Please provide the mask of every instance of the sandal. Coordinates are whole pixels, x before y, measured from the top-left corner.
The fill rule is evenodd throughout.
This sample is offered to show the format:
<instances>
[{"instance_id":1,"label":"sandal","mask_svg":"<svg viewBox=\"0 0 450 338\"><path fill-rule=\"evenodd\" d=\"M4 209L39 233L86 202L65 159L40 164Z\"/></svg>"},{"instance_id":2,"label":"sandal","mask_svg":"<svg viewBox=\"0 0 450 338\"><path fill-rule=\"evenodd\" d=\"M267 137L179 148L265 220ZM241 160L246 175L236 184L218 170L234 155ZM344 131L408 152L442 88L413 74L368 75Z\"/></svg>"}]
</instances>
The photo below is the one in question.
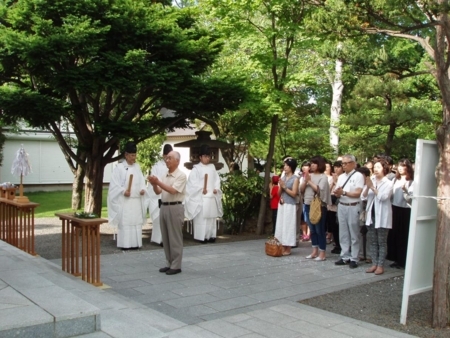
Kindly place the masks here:
<instances>
[{"instance_id":1,"label":"sandal","mask_svg":"<svg viewBox=\"0 0 450 338\"><path fill-rule=\"evenodd\" d=\"M376 270L374 272L375 275L380 275L384 273L384 268L380 266L378 266Z\"/></svg>"},{"instance_id":2,"label":"sandal","mask_svg":"<svg viewBox=\"0 0 450 338\"><path fill-rule=\"evenodd\" d=\"M377 266L373 266L369 268L366 270L366 273L373 273L377 270Z\"/></svg>"}]
</instances>

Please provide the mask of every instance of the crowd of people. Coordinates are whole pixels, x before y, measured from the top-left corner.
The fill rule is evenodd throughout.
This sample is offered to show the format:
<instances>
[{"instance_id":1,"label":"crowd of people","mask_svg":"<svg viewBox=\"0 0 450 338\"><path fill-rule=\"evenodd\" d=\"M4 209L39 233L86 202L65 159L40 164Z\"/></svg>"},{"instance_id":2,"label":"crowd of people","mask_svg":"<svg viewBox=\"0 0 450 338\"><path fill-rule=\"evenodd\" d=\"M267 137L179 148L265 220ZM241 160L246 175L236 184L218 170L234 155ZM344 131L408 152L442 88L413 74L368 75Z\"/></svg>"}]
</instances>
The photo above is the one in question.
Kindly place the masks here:
<instances>
[{"instance_id":1,"label":"crowd of people","mask_svg":"<svg viewBox=\"0 0 450 338\"><path fill-rule=\"evenodd\" d=\"M305 259L324 262L327 258L327 245L334 243L331 253L341 255L335 264L357 268L361 259L372 264L366 273L383 274L386 259L392 261L391 267L401 268L405 267L411 210L410 206L414 185L414 173L412 163L407 159L401 159L395 167L391 157L380 154L360 167L353 155L347 154L332 163L321 156L315 156L299 165L291 156L283 160L282 174L273 176L270 192L273 227L273 235L282 243L282 256L288 256L299 241L311 241L311 252ZM145 224L148 210L153 224L151 241L164 247L166 265L158 271L171 275L181 272L183 248L183 225L186 219L191 223L194 238L202 243L215 242L217 229L216 220L222 216L222 194L219 175L211 161L211 151L207 145L202 145L198 151L199 163L194 165L188 179L179 168L180 154L169 145L164 146L162 159L151 168L151 173L145 178L136 160L137 146L130 142L125 147L124 160L115 167L111 180L108 195L108 216L110 224L117 227L117 246L125 250L139 249L142 245L142 228ZM319 218L312 212L321 214Z\"/></svg>"},{"instance_id":2,"label":"crowd of people","mask_svg":"<svg viewBox=\"0 0 450 338\"><path fill-rule=\"evenodd\" d=\"M335 265L347 265L351 268L357 268L360 261L365 261L372 264L365 272L379 275L384 273L386 259L392 261L391 267L405 268L411 209L411 199L414 187L414 170L410 159L401 159L396 166L391 157L381 154L375 156L361 167L353 155L348 154L338 158L333 164L321 156L315 156L309 161L303 162L297 171L297 161L291 157L285 157L282 173L272 177L271 195L271 207L273 214L273 234L283 245L283 256L291 255L291 248L297 246L299 241L311 241L312 251L306 258L316 261L323 261L327 259L327 245L334 243L331 253L340 255ZM313 224L310 218L311 203L316 196L321 200L321 218Z\"/></svg>"}]
</instances>

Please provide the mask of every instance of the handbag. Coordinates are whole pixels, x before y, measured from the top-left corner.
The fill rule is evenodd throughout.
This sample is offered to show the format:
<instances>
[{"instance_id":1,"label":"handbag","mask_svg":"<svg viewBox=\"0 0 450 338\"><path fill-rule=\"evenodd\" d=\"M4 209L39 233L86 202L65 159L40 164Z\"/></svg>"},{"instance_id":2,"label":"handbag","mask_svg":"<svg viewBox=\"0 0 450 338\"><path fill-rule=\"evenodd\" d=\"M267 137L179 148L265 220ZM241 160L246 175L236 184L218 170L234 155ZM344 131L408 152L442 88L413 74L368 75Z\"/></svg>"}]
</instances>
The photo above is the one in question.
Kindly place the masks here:
<instances>
[{"instance_id":1,"label":"handbag","mask_svg":"<svg viewBox=\"0 0 450 338\"><path fill-rule=\"evenodd\" d=\"M335 195L331 195L332 205L337 205L338 203L338 197Z\"/></svg>"},{"instance_id":2,"label":"handbag","mask_svg":"<svg viewBox=\"0 0 450 338\"><path fill-rule=\"evenodd\" d=\"M310 219L311 224L317 224L320 222L322 215L322 210L321 208L322 202L318 195L316 194L310 204L309 221Z\"/></svg>"},{"instance_id":3,"label":"handbag","mask_svg":"<svg viewBox=\"0 0 450 338\"><path fill-rule=\"evenodd\" d=\"M274 237L266 241L265 246L265 253L270 256L275 257L281 257L282 255L282 250L283 248L281 243L278 239Z\"/></svg>"}]
</instances>

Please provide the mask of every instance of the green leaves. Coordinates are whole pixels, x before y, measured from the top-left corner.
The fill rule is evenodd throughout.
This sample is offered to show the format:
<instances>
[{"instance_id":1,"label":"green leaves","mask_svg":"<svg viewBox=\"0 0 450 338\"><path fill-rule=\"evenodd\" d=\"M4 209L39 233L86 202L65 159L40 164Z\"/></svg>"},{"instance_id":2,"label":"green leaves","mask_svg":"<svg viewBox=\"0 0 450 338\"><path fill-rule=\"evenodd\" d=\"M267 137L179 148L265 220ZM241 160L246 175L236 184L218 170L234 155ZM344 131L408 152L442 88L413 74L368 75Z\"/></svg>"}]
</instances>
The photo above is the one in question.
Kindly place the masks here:
<instances>
[{"instance_id":1,"label":"green leaves","mask_svg":"<svg viewBox=\"0 0 450 338\"><path fill-rule=\"evenodd\" d=\"M223 202L222 200L224 213L223 218L227 227L227 229L233 233L239 232L244 226L246 219L256 215L258 203L263 186L263 179L254 172L248 172L243 175L240 171L238 172L221 175L222 180Z\"/></svg>"}]
</instances>

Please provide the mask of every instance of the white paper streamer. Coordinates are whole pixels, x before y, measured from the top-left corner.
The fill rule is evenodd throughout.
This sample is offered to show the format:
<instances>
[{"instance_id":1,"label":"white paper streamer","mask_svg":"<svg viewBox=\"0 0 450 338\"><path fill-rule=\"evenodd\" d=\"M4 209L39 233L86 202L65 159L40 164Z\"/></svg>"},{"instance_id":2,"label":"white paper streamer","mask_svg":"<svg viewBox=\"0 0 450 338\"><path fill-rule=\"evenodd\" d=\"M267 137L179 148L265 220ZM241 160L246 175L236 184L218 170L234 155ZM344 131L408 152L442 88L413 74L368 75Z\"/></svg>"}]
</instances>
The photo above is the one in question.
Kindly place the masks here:
<instances>
[{"instance_id":1,"label":"white paper streamer","mask_svg":"<svg viewBox=\"0 0 450 338\"><path fill-rule=\"evenodd\" d=\"M28 155L22 145L21 144L21 148L17 151L15 160L14 160L12 165L11 172L13 175L20 176L25 176L32 172L31 166L29 162Z\"/></svg>"},{"instance_id":2,"label":"white paper streamer","mask_svg":"<svg viewBox=\"0 0 450 338\"><path fill-rule=\"evenodd\" d=\"M417 196L411 195L413 196L409 196L414 199L417 198L429 198L437 200L449 200L450 198L450 197L445 197L429 196Z\"/></svg>"}]
</instances>

